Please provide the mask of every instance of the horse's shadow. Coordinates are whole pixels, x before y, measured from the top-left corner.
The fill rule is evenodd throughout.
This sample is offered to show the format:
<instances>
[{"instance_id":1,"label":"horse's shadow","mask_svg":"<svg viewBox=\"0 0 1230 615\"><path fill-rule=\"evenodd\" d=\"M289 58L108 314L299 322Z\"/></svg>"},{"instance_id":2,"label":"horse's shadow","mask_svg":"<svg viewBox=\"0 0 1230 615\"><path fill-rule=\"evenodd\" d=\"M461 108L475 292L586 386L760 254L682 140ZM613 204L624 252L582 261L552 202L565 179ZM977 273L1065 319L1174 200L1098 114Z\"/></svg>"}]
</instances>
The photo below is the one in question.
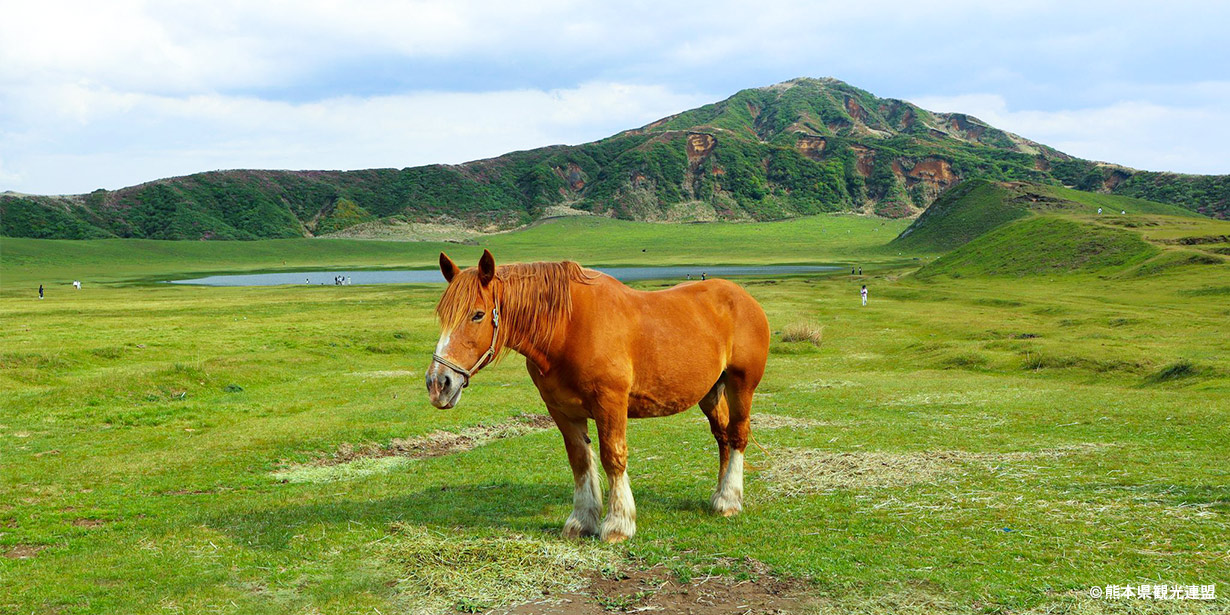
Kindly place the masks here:
<instances>
[{"instance_id":1,"label":"horse's shadow","mask_svg":"<svg viewBox=\"0 0 1230 615\"><path fill-rule=\"evenodd\" d=\"M567 484L504 483L434 487L396 496L366 500L354 494L337 495L333 500L324 495L310 502L255 510L249 507L209 518L205 524L227 534L239 543L259 548L282 549L309 528L321 524L340 526L351 524L389 527L398 522L421 526L501 529L529 534L559 532L571 508L572 491ZM640 488L635 492L638 508L647 512L691 512L702 516L708 510L699 490L694 498L667 495L652 488Z\"/></svg>"}]
</instances>

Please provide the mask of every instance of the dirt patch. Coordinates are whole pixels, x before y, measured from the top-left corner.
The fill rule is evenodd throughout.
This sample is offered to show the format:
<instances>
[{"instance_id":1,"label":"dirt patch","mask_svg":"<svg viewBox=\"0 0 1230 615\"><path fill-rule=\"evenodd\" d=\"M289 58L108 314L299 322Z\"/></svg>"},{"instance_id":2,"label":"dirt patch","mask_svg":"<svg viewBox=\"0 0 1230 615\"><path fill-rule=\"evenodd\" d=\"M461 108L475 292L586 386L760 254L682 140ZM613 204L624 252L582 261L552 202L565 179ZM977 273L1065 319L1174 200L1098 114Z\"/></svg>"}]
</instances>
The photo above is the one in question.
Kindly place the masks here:
<instances>
[{"instance_id":1,"label":"dirt patch","mask_svg":"<svg viewBox=\"0 0 1230 615\"><path fill-rule=\"evenodd\" d=\"M554 426L553 420L547 415L522 414L497 424L472 426L456 431L437 431L413 438L395 439L386 445L372 443L357 445L348 443L340 445L334 453L311 462L287 464L273 473L273 477L283 483L317 483L332 482L391 472L411 460L429 458L465 452L494 441L548 429Z\"/></svg>"},{"instance_id":2,"label":"dirt patch","mask_svg":"<svg viewBox=\"0 0 1230 615\"><path fill-rule=\"evenodd\" d=\"M379 371L356 372L352 372L351 375L358 376L364 378L397 378L413 376L418 376L420 372L414 372L406 370L377 370Z\"/></svg>"},{"instance_id":3,"label":"dirt patch","mask_svg":"<svg viewBox=\"0 0 1230 615\"><path fill-rule=\"evenodd\" d=\"M594 615L616 612L684 613L697 615L738 613L743 614L780 614L801 612L806 605L804 598L805 582L776 579L768 575L764 564L748 559L746 565L753 570L736 577L717 576L694 579L688 582L679 581L673 573L660 566L642 570L630 570L611 576L593 575L585 590L562 594L546 596L539 600L494 612L521 615L575 614Z\"/></svg>"},{"instance_id":4,"label":"dirt patch","mask_svg":"<svg viewBox=\"0 0 1230 615\"><path fill-rule=\"evenodd\" d=\"M37 545L18 544L9 548L3 555L6 559L26 559L33 558L46 548L45 546Z\"/></svg>"},{"instance_id":5,"label":"dirt patch","mask_svg":"<svg viewBox=\"0 0 1230 615\"><path fill-rule=\"evenodd\" d=\"M839 490L894 487L933 482L974 471L990 471L1007 475L1029 471L1028 462L1056 458L1082 451L1093 450L1101 445L1090 444L1033 451L998 453L978 453L956 450L907 452L903 453L872 451L840 452L806 448L790 448L773 451L769 466L759 477L767 483L769 491L777 495L790 496L830 492Z\"/></svg>"},{"instance_id":6,"label":"dirt patch","mask_svg":"<svg viewBox=\"0 0 1230 615\"><path fill-rule=\"evenodd\" d=\"M358 447L344 443L332 457L320 461L315 465L335 465L349 462L362 458L374 458L395 456L413 458L428 458L464 452L496 440L517 436L554 427L554 421L547 415L522 414L497 424L468 427L456 432L438 431L412 438L392 440L387 446L369 445Z\"/></svg>"},{"instance_id":7,"label":"dirt patch","mask_svg":"<svg viewBox=\"0 0 1230 615\"><path fill-rule=\"evenodd\" d=\"M73 526L87 528L95 528L103 526L106 522L105 520L90 518L78 518L71 522Z\"/></svg>"}]
</instances>

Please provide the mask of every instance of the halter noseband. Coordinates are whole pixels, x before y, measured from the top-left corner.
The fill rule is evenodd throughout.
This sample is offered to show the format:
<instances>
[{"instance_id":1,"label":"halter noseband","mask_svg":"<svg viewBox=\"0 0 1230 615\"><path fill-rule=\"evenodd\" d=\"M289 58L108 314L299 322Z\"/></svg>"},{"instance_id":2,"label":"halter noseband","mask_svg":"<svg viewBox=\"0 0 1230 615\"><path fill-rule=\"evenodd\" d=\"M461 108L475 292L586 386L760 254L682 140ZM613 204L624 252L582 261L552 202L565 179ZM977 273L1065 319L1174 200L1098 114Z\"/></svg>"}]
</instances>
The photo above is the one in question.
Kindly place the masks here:
<instances>
[{"instance_id":1,"label":"halter noseband","mask_svg":"<svg viewBox=\"0 0 1230 615\"><path fill-rule=\"evenodd\" d=\"M441 364L465 376L465 381L462 386L464 388L468 386L470 378L489 362L493 358L496 353L496 345L498 337L499 319L499 305L497 301L494 305L492 310L493 332L490 345L486 352L479 358L472 368L466 369L442 356L433 352L433 361Z\"/></svg>"}]
</instances>

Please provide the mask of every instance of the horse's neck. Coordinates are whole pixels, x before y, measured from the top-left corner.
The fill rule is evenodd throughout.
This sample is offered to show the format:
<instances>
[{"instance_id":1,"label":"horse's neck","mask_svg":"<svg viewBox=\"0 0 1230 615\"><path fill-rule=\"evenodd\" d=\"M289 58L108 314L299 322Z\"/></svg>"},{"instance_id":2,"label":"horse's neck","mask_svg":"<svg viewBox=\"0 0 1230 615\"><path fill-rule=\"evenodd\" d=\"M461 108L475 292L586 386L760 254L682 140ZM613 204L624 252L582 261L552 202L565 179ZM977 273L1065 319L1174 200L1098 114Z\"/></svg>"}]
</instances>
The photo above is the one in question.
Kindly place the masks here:
<instances>
[{"instance_id":1,"label":"horse's neck","mask_svg":"<svg viewBox=\"0 0 1230 615\"><path fill-rule=\"evenodd\" d=\"M566 320L554 328L549 338L541 339L527 331L510 331L508 347L524 356L544 374L550 371L553 362L558 361L558 357L554 356L562 345L560 341L566 334L568 323ZM530 322L526 322L522 325L533 324ZM571 287L568 292L572 292Z\"/></svg>"}]
</instances>

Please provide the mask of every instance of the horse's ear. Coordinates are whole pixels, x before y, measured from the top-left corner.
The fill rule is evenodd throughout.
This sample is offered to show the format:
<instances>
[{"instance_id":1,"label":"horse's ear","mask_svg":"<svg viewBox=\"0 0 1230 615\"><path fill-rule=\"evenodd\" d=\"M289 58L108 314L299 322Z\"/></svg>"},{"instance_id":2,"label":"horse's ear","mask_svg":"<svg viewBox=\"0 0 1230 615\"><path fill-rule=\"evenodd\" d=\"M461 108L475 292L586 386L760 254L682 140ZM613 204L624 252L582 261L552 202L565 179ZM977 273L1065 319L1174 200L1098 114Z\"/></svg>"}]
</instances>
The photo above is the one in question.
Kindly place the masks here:
<instances>
[{"instance_id":1,"label":"horse's ear","mask_svg":"<svg viewBox=\"0 0 1230 615\"><path fill-rule=\"evenodd\" d=\"M459 268L445 253L441 252L439 261L441 272L447 282L451 282L459 272Z\"/></svg>"},{"instance_id":2,"label":"horse's ear","mask_svg":"<svg viewBox=\"0 0 1230 615\"><path fill-rule=\"evenodd\" d=\"M478 264L480 280L484 287L495 277L495 261L493 256L489 250L485 250Z\"/></svg>"}]
</instances>

